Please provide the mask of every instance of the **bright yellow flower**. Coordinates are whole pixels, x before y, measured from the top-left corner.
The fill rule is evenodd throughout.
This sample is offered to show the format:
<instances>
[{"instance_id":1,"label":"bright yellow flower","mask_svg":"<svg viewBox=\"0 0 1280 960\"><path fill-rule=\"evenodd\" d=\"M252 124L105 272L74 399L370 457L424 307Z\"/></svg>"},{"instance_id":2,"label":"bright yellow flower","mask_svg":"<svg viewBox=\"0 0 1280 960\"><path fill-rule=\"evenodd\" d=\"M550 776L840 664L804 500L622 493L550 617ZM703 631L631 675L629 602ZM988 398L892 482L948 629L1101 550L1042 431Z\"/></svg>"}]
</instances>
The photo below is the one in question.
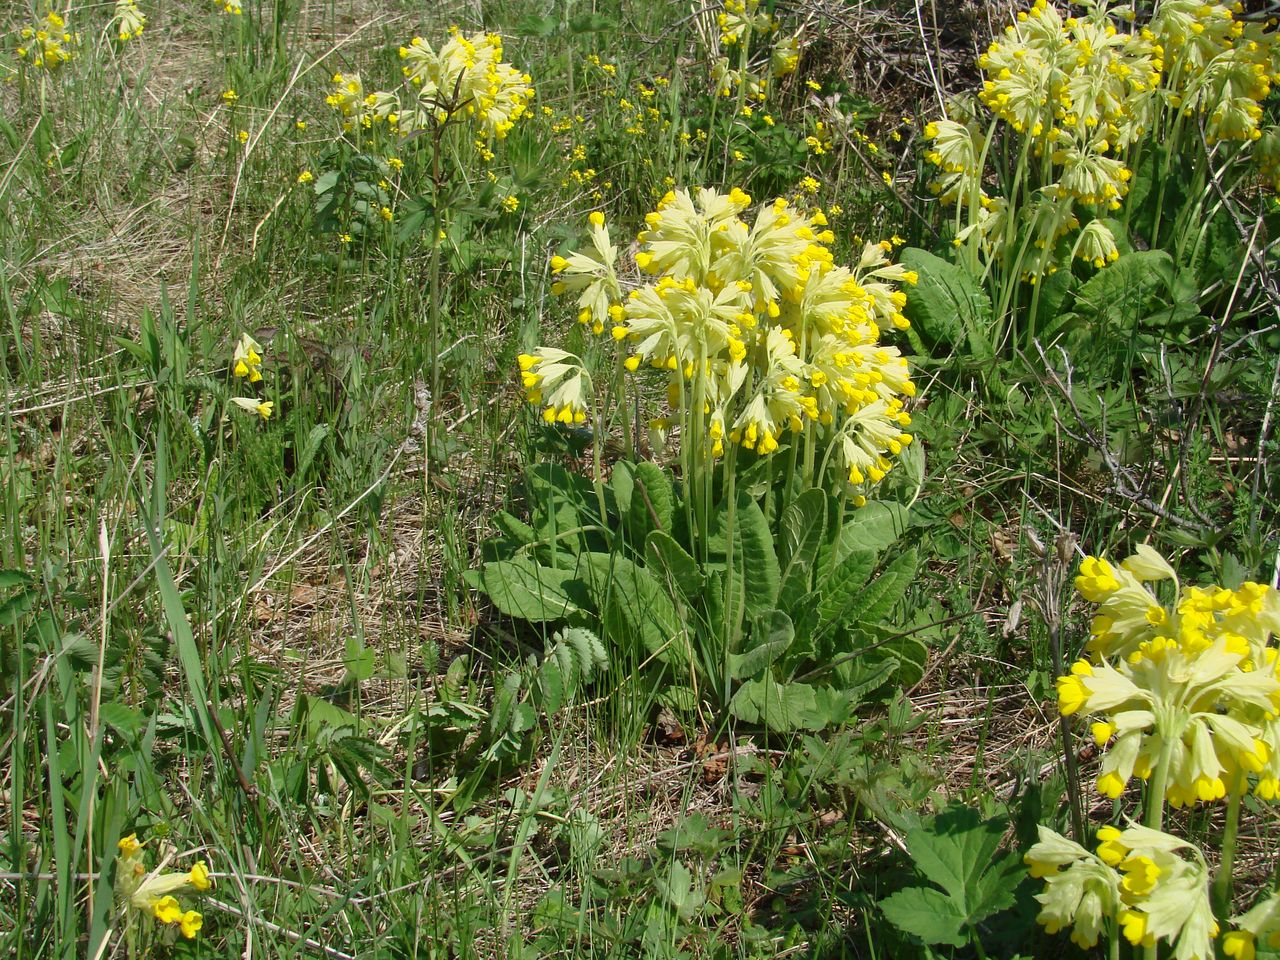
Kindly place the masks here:
<instances>
[{"instance_id":1,"label":"bright yellow flower","mask_svg":"<svg viewBox=\"0 0 1280 960\"><path fill-rule=\"evenodd\" d=\"M188 881L191 886L198 891L203 892L208 891L213 886L209 876L209 872L205 861L201 860L196 862L192 867L188 875Z\"/></svg>"},{"instance_id":2,"label":"bright yellow flower","mask_svg":"<svg viewBox=\"0 0 1280 960\"><path fill-rule=\"evenodd\" d=\"M245 411L258 414L264 420L270 419L273 413L274 405L272 401L261 401L255 398L232 397L232 402Z\"/></svg>"},{"instance_id":3,"label":"bright yellow flower","mask_svg":"<svg viewBox=\"0 0 1280 960\"><path fill-rule=\"evenodd\" d=\"M193 939L202 927L202 915L198 912L194 910L188 910L177 920L182 936L187 939Z\"/></svg>"}]
</instances>

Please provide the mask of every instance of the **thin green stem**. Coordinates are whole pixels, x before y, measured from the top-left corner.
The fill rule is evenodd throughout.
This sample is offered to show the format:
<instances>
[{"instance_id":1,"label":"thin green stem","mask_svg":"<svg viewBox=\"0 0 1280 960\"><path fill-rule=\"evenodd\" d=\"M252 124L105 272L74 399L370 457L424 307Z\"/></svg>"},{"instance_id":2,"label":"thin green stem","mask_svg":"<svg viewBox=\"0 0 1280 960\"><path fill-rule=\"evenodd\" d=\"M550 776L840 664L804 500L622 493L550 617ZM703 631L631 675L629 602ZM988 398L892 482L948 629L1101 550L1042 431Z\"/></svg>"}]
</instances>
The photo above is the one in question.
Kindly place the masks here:
<instances>
[{"instance_id":1,"label":"thin green stem","mask_svg":"<svg viewBox=\"0 0 1280 960\"><path fill-rule=\"evenodd\" d=\"M731 610L729 600L734 594L732 586L734 561L734 546L736 515L736 473L733 461L736 457L736 451L731 447L725 467L725 493L727 500L725 599L724 608L726 614L722 644L724 673L723 684L724 692L722 702L727 704L732 693L729 654L736 651L739 618L735 610L732 619L728 616Z\"/></svg>"},{"instance_id":2,"label":"thin green stem","mask_svg":"<svg viewBox=\"0 0 1280 960\"><path fill-rule=\"evenodd\" d=\"M1162 829L1165 798L1173 751L1180 732L1162 731L1163 741L1156 766L1147 785L1146 806L1144 824L1151 829L1158 830ZM1157 723L1157 731L1161 727Z\"/></svg>"},{"instance_id":3,"label":"thin green stem","mask_svg":"<svg viewBox=\"0 0 1280 960\"><path fill-rule=\"evenodd\" d=\"M1215 913L1220 917L1229 916L1233 894L1233 874L1242 799L1248 784L1243 771L1238 771L1228 785L1228 799L1222 838L1220 863L1213 887L1213 897Z\"/></svg>"}]
</instances>

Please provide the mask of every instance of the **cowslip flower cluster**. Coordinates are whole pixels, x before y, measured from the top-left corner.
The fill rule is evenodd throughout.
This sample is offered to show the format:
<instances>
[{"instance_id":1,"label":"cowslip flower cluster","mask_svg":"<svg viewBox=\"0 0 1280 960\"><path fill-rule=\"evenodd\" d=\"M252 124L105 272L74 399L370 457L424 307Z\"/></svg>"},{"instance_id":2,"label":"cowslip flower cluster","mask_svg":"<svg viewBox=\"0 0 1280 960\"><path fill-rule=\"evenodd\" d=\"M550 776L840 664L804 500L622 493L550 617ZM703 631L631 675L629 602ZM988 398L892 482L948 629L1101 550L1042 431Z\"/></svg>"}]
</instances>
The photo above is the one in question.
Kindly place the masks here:
<instances>
[{"instance_id":1,"label":"cowslip flower cluster","mask_svg":"<svg viewBox=\"0 0 1280 960\"><path fill-rule=\"evenodd\" d=\"M953 101L947 116L927 125L925 157L938 171L929 187L946 203L956 207L957 245L971 245L989 260L1014 254L1022 258L1021 276L1031 282L1056 270L1065 253L1101 268L1119 257L1116 238L1103 218L1122 207L1133 174L1125 154L1150 135L1167 139L1184 116L1203 122L1208 142L1259 140L1262 103L1280 72L1275 36L1259 23L1241 21L1225 5L1194 0L1160 0L1147 26L1129 31L1130 9L1099 4L1080 17L1066 16L1044 0L1036 0L977 60L985 78L977 103ZM985 172L1001 131L1011 133L1022 158L1014 196L991 196ZM1027 257L1020 251L1028 240L1033 251ZM1060 242L1075 234L1065 252Z\"/></svg>"},{"instance_id":2,"label":"cowslip flower cluster","mask_svg":"<svg viewBox=\"0 0 1280 960\"><path fill-rule=\"evenodd\" d=\"M493 33L465 36L454 26L449 29L450 38L437 50L420 37L414 37L408 45L399 48L404 76L417 91L418 101L432 110L436 121L442 123L459 112L472 120L486 139L503 139L519 120L528 115L528 107L534 95L531 77L503 61L502 37Z\"/></svg>"},{"instance_id":3,"label":"cowslip flower cluster","mask_svg":"<svg viewBox=\"0 0 1280 960\"><path fill-rule=\"evenodd\" d=\"M772 81L794 73L799 63L801 48L800 33L790 34L781 32L781 22L767 10L761 0L724 0L723 6L716 16L717 44L734 57L737 67L731 67L730 56L719 56L712 64L712 83L719 95L727 97L740 91L748 100L763 101L768 95Z\"/></svg>"},{"instance_id":4,"label":"cowslip flower cluster","mask_svg":"<svg viewBox=\"0 0 1280 960\"><path fill-rule=\"evenodd\" d=\"M35 25L22 28L19 33L19 41L16 51L19 58L41 68L52 71L73 59L75 47L79 44L79 35L71 33L64 18L55 11L50 11Z\"/></svg>"},{"instance_id":5,"label":"cowslip flower cluster","mask_svg":"<svg viewBox=\"0 0 1280 960\"><path fill-rule=\"evenodd\" d=\"M1201 0L1163 0L1153 16L1149 30L1167 52L1169 63L1164 87L1170 106L1186 115L1204 119L1207 141L1253 141L1261 136L1262 105L1280 74L1275 36L1261 22L1235 18L1243 10Z\"/></svg>"},{"instance_id":6,"label":"cowslip flower cluster","mask_svg":"<svg viewBox=\"0 0 1280 960\"><path fill-rule=\"evenodd\" d=\"M522 382L529 403L543 407L544 422L579 425L585 422L592 392L592 381L581 360L576 356L565 351L547 347L539 347L531 354L521 354L518 359Z\"/></svg>"},{"instance_id":7,"label":"cowslip flower cluster","mask_svg":"<svg viewBox=\"0 0 1280 960\"><path fill-rule=\"evenodd\" d=\"M231 374L238 379L244 379L252 385L262 381L261 365L263 361L261 345L245 332L234 349ZM247 412L258 414L265 421L272 416L274 407L273 402L261 400L255 397L233 397L232 402Z\"/></svg>"},{"instance_id":8,"label":"cowslip flower cluster","mask_svg":"<svg viewBox=\"0 0 1280 960\"><path fill-rule=\"evenodd\" d=\"M915 393L907 363L896 347L880 343L881 328L910 326L901 312L907 298L898 285L915 283L916 275L888 259L889 244L867 243L854 266L836 265L829 246L835 239L821 210L806 212L779 198L750 212L752 199L737 187L726 194L710 189L670 191L646 217L635 262L650 282L624 284L617 271L618 252L602 214L592 214L590 247L568 258L553 258L554 292L576 296L579 322L616 342L622 368L640 379L642 368L660 371L667 383L666 401L682 425L681 444L703 464L724 456L729 443L765 457L779 450L788 436L811 442L855 489L855 502L892 467L892 458L912 441L904 400ZM590 402L589 380L575 374L576 393L561 392L555 403L568 402L570 418L580 423ZM550 409L544 381L531 382L529 373L549 368L521 359L526 389ZM550 418L567 422L561 405ZM553 363L582 363L557 355Z\"/></svg>"},{"instance_id":9,"label":"cowslip flower cluster","mask_svg":"<svg viewBox=\"0 0 1280 960\"><path fill-rule=\"evenodd\" d=\"M1084 559L1075 585L1084 598L1097 605L1086 653L1057 684L1059 710L1064 715L1097 716L1091 728L1096 742L1107 749L1096 785L1100 793L1117 799L1135 775L1162 785L1162 799L1174 807L1211 802L1250 789L1261 799L1274 800L1280 792L1280 693L1275 635L1280 632L1280 593L1264 584L1244 583L1238 589L1179 587L1173 568L1152 549L1144 546L1118 566L1096 556ZM1146 585L1171 580L1177 601L1164 605Z\"/></svg>"},{"instance_id":10,"label":"cowslip flower cluster","mask_svg":"<svg viewBox=\"0 0 1280 960\"><path fill-rule=\"evenodd\" d=\"M397 137L407 137L434 124L443 124L461 116L475 124L477 152L485 160L492 159L491 142L504 139L518 121L529 115L529 105L535 93L530 76L503 61L502 38L496 34L462 35L456 26L449 29L450 38L437 50L419 36L398 49L409 92L366 91L359 73L335 73L326 103L341 114L345 132L384 128Z\"/></svg>"},{"instance_id":11,"label":"cowslip flower cluster","mask_svg":"<svg viewBox=\"0 0 1280 960\"><path fill-rule=\"evenodd\" d=\"M164 928L171 938L176 930L186 939L193 939L203 926L202 915L194 909L185 909L175 894L192 892L203 893L213 888L206 862L196 861L188 872L162 872L159 867L149 872L144 862L142 853L144 845L134 833L118 841L119 855L116 866L115 892L118 901L127 913L127 921L131 930L139 917L147 917Z\"/></svg>"},{"instance_id":12,"label":"cowslip flower cluster","mask_svg":"<svg viewBox=\"0 0 1280 960\"><path fill-rule=\"evenodd\" d=\"M126 42L132 39L140 38L146 25L146 16L140 9L135 0L116 0L114 15L112 21L112 27L121 42Z\"/></svg>"},{"instance_id":13,"label":"cowslip flower cluster","mask_svg":"<svg viewBox=\"0 0 1280 960\"><path fill-rule=\"evenodd\" d=\"M1201 960L1214 955L1213 942L1220 930L1211 906L1209 872L1203 856L1195 846L1169 834L1138 825L1122 830L1108 826L1098 830L1096 851L1090 851L1041 824L1038 841L1023 858L1032 877L1045 880L1044 890L1035 896L1041 907L1037 918L1050 934L1070 927L1072 941L1085 950L1094 947L1110 925L1116 925L1131 945L1149 947L1161 940L1174 946L1173 956L1182 960Z\"/></svg>"}]
</instances>

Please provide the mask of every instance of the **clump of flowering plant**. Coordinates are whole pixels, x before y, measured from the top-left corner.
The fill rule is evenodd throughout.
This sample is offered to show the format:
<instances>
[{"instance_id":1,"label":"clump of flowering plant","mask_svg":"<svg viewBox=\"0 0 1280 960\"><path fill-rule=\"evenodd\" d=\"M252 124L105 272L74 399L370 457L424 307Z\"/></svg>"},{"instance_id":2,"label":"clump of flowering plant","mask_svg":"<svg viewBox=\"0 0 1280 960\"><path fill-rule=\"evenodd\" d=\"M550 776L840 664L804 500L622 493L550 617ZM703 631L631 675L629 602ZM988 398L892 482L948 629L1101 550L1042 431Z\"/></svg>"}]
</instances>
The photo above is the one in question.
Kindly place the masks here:
<instances>
[{"instance_id":1,"label":"clump of flowering plant","mask_svg":"<svg viewBox=\"0 0 1280 960\"><path fill-rule=\"evenodd\" d=\"M409 86L406 95L396 91L366 91L359 73L335 73L326 103L342 115L344 131L353 132L383 127L400 138L456 120L468 120L474 127L477 149L491 158L490 143L505 138L518 121L527 116L534 93L531 77L503 61L503 40L498 34L463 35L455 25L449 29L449 39L437 49L419 36L399 48L403 74Z\"/></svg>"},{"instance_id":2,"label":"clump of flowering plant","mask_svg":"<svg viewBox=\"0 0 1280 960\"><path fill-rule=\"evenodd\" d=\"M736 450L757 459L785 452L787 471L800 471L804 486L845 487L858 505L891 468L895 457L912 441L905 401L915 393L907 363L897 347L880 342L884 330L906 328L903 286L916 282L916 275L889 260L889 244L865 244L855 264L837 264L829 246L835 239L821 210L803 211L781 198L754 208L744 191L671 190L646 217L635 260L644 282L628 282L617 273L618 252L602 214L592 214L590 246L568 258L554 257L555 292L576 296L579 323L616 343L616 367L643 392L663 383L667 419L676 425L684 479L695 486L706 481L718 460L727 459L726 476L732 476ZM542 408L548 422L581 423L592 417L592 382L580 358L544 348L520 358L527 399Z\"/></svg>"},{"instance_id":3,"label":"clump of flowering plant","mask_svg":"<svg viewBox=\"0 0 1280 960\"><path fill-rule=\"evenodd\" d=\"M1142 546L1119 565L1091 555L1083 560L1075 587L1095 608L1085 653L1057 683L1059 711L1066 717L1092 717L1091 734L1104 753L1095 789L1118 801L1134 779L1145 782L1144 826L1100 829L1096 854L1042 827L1040 841L1026 855L1033 876L1045 879L1040 920L1051 933L1070 926L1076 943L1090 948L1109 924L1113 956L1120 936L1154 954L1158 941L1170 943L1176 958L1211 957L1221 924L1232 924L1221 945L1225 955L1252 960L1257 939L1272 940L1280 928L1275 895L1265 895L1246 914L1230 917L1236 836L1243 796L1250 791L1261 800L1275 800L1280 779L1280 678L1277 674L1280 591L1249 581L1236 588L1181 586L1172 566L1150 547ZM1215 878L1195 844L1162 831L1165 808L1208 804L1226 801L1221 857ZM1160 583L1172 586L1169 598L1158 597Z\"/></svg>"},{"instance_id":4,"label":"clump of flowering plant","mask_svg":"<svg viewBox=\"0 0 1280 960\"><path fill-rule=\"evenodd\" d=\"M985 78L976 102L961 97L925 128L925 160L937 170L929 187L953 212L954 239L961 261L974 275L992 278L997 322L1012 325L1019 283L1037 284L1077 259L1101 270L1118 259L1134 225L1125 206L1137 172L1148 170L1143 196L1152 198L1152 226L1144 244L1154 249L1171 235L1164 217L1179 221L1172 240L1180 246L1201 240L1197 226L1209 169L1225 171L1263 137L1261 106L1280 71L1275 33L1261 22L1243 19L1239 8L1192 0L1160 0L1143 24L1133 7L1097 2L1075 17L1042 0L1035 0L977 60ZM1169 183L1193 178L1178 209L1164 210ZM1026 310L1028 339L1035 331L1038 285ZM1191 172L1174 172L1186 153L1200 158Z\"/></svg>"}]
</instances>

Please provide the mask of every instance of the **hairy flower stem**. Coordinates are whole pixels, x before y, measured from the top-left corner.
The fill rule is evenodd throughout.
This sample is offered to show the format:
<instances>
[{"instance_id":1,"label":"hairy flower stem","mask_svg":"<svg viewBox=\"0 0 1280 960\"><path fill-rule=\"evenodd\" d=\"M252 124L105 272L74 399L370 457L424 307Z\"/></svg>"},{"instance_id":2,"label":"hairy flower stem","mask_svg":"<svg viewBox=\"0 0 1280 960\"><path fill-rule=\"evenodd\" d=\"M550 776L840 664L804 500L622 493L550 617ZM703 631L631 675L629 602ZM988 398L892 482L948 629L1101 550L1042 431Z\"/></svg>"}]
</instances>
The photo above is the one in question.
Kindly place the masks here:
<instances>
[{"instance_id":1,"label":"hairy flower stem","mask_svg":"<svg viewBox=\"0 0 1280 960\"><path fill-rule=\"evenodd\" d=\"M627 386L626 370L624 366L625 354L620 348L617 352L613 389L616 390L617 405L622 411L624 455L628 461L635 461L635 446ZM606 408L612 405L607 403Z\"/></svg>"},{"instance_id":2,"label":"hairy flower stem","mask_svg":"<svg viewBox=\"0 0 1280 960\"><path fill-rule=\"evenodd\" d=\"M1071 717L1059 713L1059 727L1067 780L1067 789L1074 839L1081 844L1086 844L1082 799L1080 792L1080 783L1077 759L1072 732ZM1049 608L1046 597L1046 613L1049 617L1048 628L1050 648L1054 676L1060 674L1065 669L1062 653L1060 618L1055 608Z\"/></svg>"},{"instance_id":3,"label":"hairy flower stem","mask_svg":"<svg viewBox=\"0 0 1280 960\"><path fill-rule=\"evenodd\" d=\"M1157 764L1148 785L1144 825L1155 830L1162 830L1165 797L1174 746L1178 737L1162 730L1163 739Z\"/></svg>"},{"instance_id":4,"label":"hairy flower stem","mask_svg":"<svg viewBox=\"0 0 1280 960\"><path fill-rule=\"evenodd\" d=\"M1233 893L1233 873L1240 813L1243 795L1248 786L1247 781L1242 771L1237 771L1228 787L1227 806L1223 830L1220 862L1213 889L1213 901L1215 913L1221 918L1230 914Z\"/></svg>"},{"instance_id":5,"label":"hairy flower stem","mask_svg":"<svg viewBox=\"0 0 1280 960\"><path fill-rule=\"evenodd\" d=\"M728 171L733 125L739 122L745 106L747 85L745 81L748 58L748 46L751 40L752 30L748 27L739 41L738 78L738 93L735 114L728 128L730 134L726 136L722 168L726 176Z\"/></svg>"},{"instance_id":6,"label":"hairy flower stem","mask_svg":"<svg viewBox=\"0 0 1280 960\"><path fill-rule=\"evenodd\" d=\"M686 527L690 541L691 552L699 563L705 563L706 559L702 541L696 536L695 515L693 501L697 482L694 453L691 448L690 438L692 417L690 411L683 377L678 377L676 381L678 392L678 400L681 413L679 454L681 469L682 502L685 511Z\"/></svg>"},{"instance_id":7,"label":"hairy flower stem","mask_svg":"<svg viewBox=\"0 0 1280 960\"><path fill-rule=\"evenodd\" d=\"M443 220L440 204L443 176L441 155L444 124L436 123L433 128L431 192L432 198L431 256L429 264L428 347L430 358L430 414L426 438L426 458L429 470L433 455L441 388L440 363L440 262L442 255L442 242L440 238Z\"/></svg>"},{"instance_id":8,"label":"hairy flower stem","mask_svg":"<svg viewBox=\"0 0 1280 960\"><path fill-rule=\"evenodd\" d=\"M725 492L727 499L725 596L724 607L726 614L724 626L724 639L722 644L724 677L723 682L723 703L728 703L732 693L732 682L729 657L737 649L738 620L737 611L733 611L732 622L728 615L731 611L730 598L734 596L733 584L734 550L734 541L736 517L736 481L733 461L737 453L731 446L725 469Z\"/></svg>"},{"instance_id":9,"label":"hairy flower stem","mask_svg":"<svg viewBox=\"0 0 1280 960\"><path fill-rule=\"evenodd\" d=\"M687 433L681 442L691 450L691 465L694 472L695 520L697 525L693 530L698 542L705 544L709 538L711 483L712 465L709 461L706 445L705 426L706 383L705 379L706 357L706 345L700 345L696 361L692 402L687 412Z\"/></svg>"},{"instance_id":10,"label":"hairy flower stem","mask_svg":"<svg viewBox=\"0 0 1280 960\"><path fill-rule=\"evenodd\" d=\"M1148 784L1148 792L1146 798L1146 811L1144 822L1147 827L1156 830L1162 829L1166 790L1174 746L1178 738L1165 731L1156 767ZM1158 940L1142 948L1144 960L1158 960Z\"/></svg>"}]
</instances>

